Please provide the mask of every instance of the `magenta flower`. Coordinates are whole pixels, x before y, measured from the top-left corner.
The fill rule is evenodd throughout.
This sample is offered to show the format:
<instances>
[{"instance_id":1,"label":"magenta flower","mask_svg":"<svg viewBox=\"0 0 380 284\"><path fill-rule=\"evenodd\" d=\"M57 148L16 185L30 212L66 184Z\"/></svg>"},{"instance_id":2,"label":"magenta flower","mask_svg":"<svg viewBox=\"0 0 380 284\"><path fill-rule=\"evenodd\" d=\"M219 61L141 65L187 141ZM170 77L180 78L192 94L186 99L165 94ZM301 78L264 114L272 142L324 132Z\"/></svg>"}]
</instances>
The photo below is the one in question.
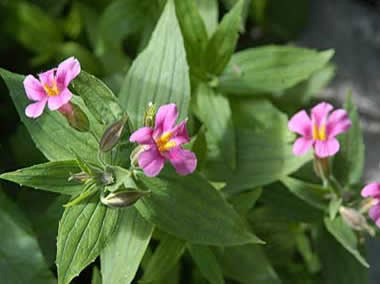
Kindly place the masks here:
<instances>
[{"instance_id":1,"label":"magenta flower","mask_svg":"<svg viewBox=\"0 0 380 284\"><path fill-rule=\"evenodd\" d=\"M296 140L293 146L293 153L296 155L303 155L313 146L316 155L320 158L325 158L329 156L332 156L338 152L340 147L338 140L334 137L348 130L351 126L351 121L350 121L346 111L342 109L337 109L330 114L333 108L330 104L323 102L313 108L311 112L311 121L306 111L303 110L295 114L289 121L288 127L291 131L301 135L301 137Z\"/></svg>"},{"instance_id":2,"label":"magenta flower","mask_svg":"<svg viewBox=\"0 0 380 284\"><path fill-rule=\"evenodd\" d=\"M181 175L186 175L192 173L195 169L197 164L197 160L194 153L181 147L181 145L189 142L190 140L186 128L187 120L183 121L177 125L174 125L178 117L178 112L175 104L168 104L160 107L155 118L155 128L145 127L139 129L130 136L130 142L136 142L143 146L144 151L138 155L138 161L140 167L141 167L146 175L152 177L158 175L164 166L165 160L169 160L175 168L177 173Z\"/></svg>"},{"instance_id":3,"label":"magenta flower","mask_svg":"<svg viewBox=\"0 0 380 284\"><path fill-rule=\"evenodd\" d=\"M380 183L371 183L364 187L361 192L362 197L366 198L368 197L372 197L373 199L370 205L372 205L368 213L370 217L374 220L377 226L380 227Z\"/></svg>"},{"instance_id":4,"label":"magenta flower","mask_svg":"<svg viewBox=\"0 0 380 284\"><path fill-rule=\"evenodd\" d=\"M72 94L68 88L71 81L79 74L81 69L78 60L73 57L70 57L58 65L58 68L54 68L38 75L39 79L38 81L34 76L30 75L27 76L24 81L24 87L28 98L36 102L27 106L25 110L26 117L35 118L40 117L47 103L50 110L57 110L71 100Z\"/></svg>"}]
</instances>

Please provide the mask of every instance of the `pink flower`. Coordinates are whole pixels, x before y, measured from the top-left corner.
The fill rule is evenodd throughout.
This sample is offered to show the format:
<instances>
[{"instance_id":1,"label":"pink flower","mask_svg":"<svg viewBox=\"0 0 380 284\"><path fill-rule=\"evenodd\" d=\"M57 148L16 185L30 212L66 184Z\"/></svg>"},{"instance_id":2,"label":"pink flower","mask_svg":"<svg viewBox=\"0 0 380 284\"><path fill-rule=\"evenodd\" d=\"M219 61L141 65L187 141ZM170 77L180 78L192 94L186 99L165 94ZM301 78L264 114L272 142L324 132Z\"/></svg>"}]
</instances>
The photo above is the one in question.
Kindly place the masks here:
<instances>
[{"instance_id":1,"label":"pink flower","mask_svg":"<svg viewBox=\"0 0 380 284\"><path fill-rule=\"evenodd\" d=\"M380 227L380 183L371 183L364 187L362 191L361 192L362 197L366 198L368 197L372 197L373 199L370 205L372 205L368 213L370 217L374 220L377 226Z\"/></svg>"},{"instance_id":2,"label":"pink flower","mask_svg":"<svg viewBox=\"0 0 380 284\"><path fill-rule=\"evenodd\" d=\"M169 160L175 168L177 173L181 175L186 175L192 173L195 169L197 164L197 160L194 153L181 147L181 145L189 142L190 140L186 128L186 120L176 125L175 124L178 117L178 112L175 104L168 104L160 107L155 118L155 128L145 127L139 129L130 136L130 142L136 142L143 146L144 151L138 155L138 161L140 167L141 167L146 175L152 177L158 175L164 166L165 160Z\"/></svg>"},{"instance_id":3,"label":"pink flower","mask_svg":"<svg viewBox=\"0 0 380 284\"><path fill-rule=\"evenodd\" d=\"M320 158L325 158L329 156L332 156L338 152L340 147L338 140L334 137L348 130L351 126L351 121L350 121L346 111L342 109L338 109L329 114L334 109L330 104L323 102L313 108L311 112L311 121L306 111L303 110L295 114L289 121L288 126L291 131L301 135L301 137L296 140L293 146L293 153L296 155L303 155L313 146L316 155Z\"/></svg>"},{"instance_id":4,"label":"pink flower","mask_svg":"<svg viewBox=\"0 0 380 284\"><path fill-rule=\"evenodd\" d=\"M24 81L24 87L28 98L36 102L27 106L25 110L26 117L34 118L40 117L47 103L50 110L56 110L70 101L72 97L72 94L68 88L71 81L79 74L81 69L78 60L73 57L70 57L58 65L58 68L54 68L38 75L39 79L38 81L34 76L30 75L27 76Z\"/></svg>"}]
</instances>

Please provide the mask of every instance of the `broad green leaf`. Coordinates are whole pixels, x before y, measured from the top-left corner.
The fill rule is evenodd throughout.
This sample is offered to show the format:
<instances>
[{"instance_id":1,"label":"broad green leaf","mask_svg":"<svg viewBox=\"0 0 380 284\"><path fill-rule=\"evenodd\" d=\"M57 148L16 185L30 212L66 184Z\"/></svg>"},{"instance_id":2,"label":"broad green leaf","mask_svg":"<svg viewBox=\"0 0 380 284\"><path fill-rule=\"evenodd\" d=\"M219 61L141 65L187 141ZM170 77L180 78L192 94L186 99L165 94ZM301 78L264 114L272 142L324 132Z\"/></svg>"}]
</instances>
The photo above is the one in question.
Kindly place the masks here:
<instances>
[{"instance_id":1,"label":"broad green leaf","mask_svg":"<svg viewBox=\"0 0 380 284\"><path fill-rule=\"evenodd\" d=\"M176 103L179 110L179 120L184 119L187 115L190 98L190 87L188 67L186 60L186 55L183 40L178 22L176 16L173 0L168 0L163 13L154 31L151 39L146 49L137 57L128 73L123 85L119 96L122 107L130 116L133 126L136 128L143 126L144 114L149 102L155 103L158 107L164 104L171 103Z\"/></svg>"},{"instance_id":2,"label":"broad green leaf","mask_svg":"<svg viewBox=\"0 0 380 284\"><path fill-rule=\"evenodd\" d=\"M57 241L57 258L56 260L58 272L58 282L61 284L67 284L83 270L88 265L96 259L106 245L115 229L119 215L118 209L112 209L107 207L100 203L99 195L97 194L74 207L66 208L59 225Z\"/></svg>"},{"instance_id":3,"label":"broad green leaf","mask_svg":"<svg viewBox=\"0 0 380 284\"><path fill-rule=\"evenodd\" d=\"M300 180L295 179L290 177L285 177L280 180L289 190L290 192L294 194L298 197L317 209L326 210L328 206L326 197L330 192L325 190L322 186L306 183Z\"/></svg>"},{"instance_id":4,"label":"broad green leaf","mask_svg":"<svg viewBox=\"0 0 380 284\"><path fill-rule=\"evenodd\" d=\"M191 151L196 155L197 159L197 170L201 172L203 168L207 159L207 143L206 138L205 129L203 126L198 132L196 136L191 143L188 144L189 145L191 144Z\"/></svg>"},{"instance_id":5,"label":"broad green leaf","mask_svg":"<svg viewBox=\"0 0 380 284\"><path fill-rule=\"evenodd\" d=\"M236 140L237 160L236 169L232 171L225 165L219 145L208 142L209 151L208 156L209 160L205 168L206 174L211 181L227 182L225 191L229 193L236 193L262 185L268 184L288 175L295 171L312 157L309 154L302 157L297 157L293 155L290 142L290 133L287 129L287 117L266 100L257 100L244 98L231 101Z\"/></svg>"},{"instance_id":6,"label":"broad green leaf","mask_svg":"<svg viewBox=\"0 0 380 284\"><path fill-rule=\"evenodd\" d=\"M202 66L202 53L208 41L208 37L205 25L199 12L197 8L197 3L193 0L175 0L176 11L178 16L179 23L181 27L182 33L184 40L187 58L189 64L193 72L199 73L198 69Z\"/></svg>"},{"instance_id":7,"label":"broad green leaf","mask_svg":"<svg viewBox=\"0 0 380 284\"><path fill-rule=\"evenodd\" d=\"M63 40L63 36L62 32L57 24L57 22L37 6L27 1L12 1L6 4L8 7L5 19L5 30L14 38L18 41L26 48L34 52L47 53L56 48Z\"/></svg>"},{"instance_id":8,"label":"broad green leaf","mask_svg":"<svg viewBox=\"0 0 380 284\"><path fill-rule=\"evenodd\" d=\"M206 28L208 36L210 36L214 33L217 28L218 24L219 10L218 4L218 0L196 0L195 2L197 6Z\"/></svg>"},{"instance_id":9,"label":"broad green leaf","mask_svg":"<svg viewBox=\"0 0 380 284\"><path fill-rule=\"evenodd\" d=\"M2 228L0 254L0 267L1 283L21 284L28 283L51 284L57 283L47 265L42 254L36 238L28 221L22 214L20 210L12 200L8 198L0 189L0 227Z\"/></svg>"},{"instance_id":10,"label":"broad green leaf","mask_svg":"<svg viewBox=\"0 0 380 284\"><path fill-rule=\"evenodd\" d=\"M137 208L143 217L155 224L161 229L177 237L188 241L195 244L214 245L220 245L227 246L248 243L263 243L248 230L245 223L239 216L214 188L203 178L198 173L183 177L177 175L171 170L162 172L159 177L153 178L148 178L140 173L139 178L141 186L151 190L152 194L136 203Z\"/></svg>"},{"instance_id":11,"label":"broad green leaf","mask_svg":"<svg viewBox=\"0 0 380 284\"><path fill-rule=\"evenodd\" d=\"M209 140L218 145L222 154L224 162L232 169L236 169L235 131L232 119L232 114L230 104L228 98L220 94L215 93L214 90L207 86L206 84L200 83L197 90L195 99L199 118L206 126L206 139Z\"/></svg>"},{"instance_id":12,"label":"broad green leaf","mask_svg":"<svg viewBox=\"0 0 380 284\"><path fill-rule=\"evenodd\" d=\"M326 230L322 229L315 241L320 257L322 265L321 271L323 278L323 283L328 284L346 283L353 284L359 284L368 283L368 279L369 271L353 258L351 254L336 241Z\"/></svg>"},{"instance_id":13,"label":"broad green leaf","mask_svg":"<svg viewBox=\"0 0 380 284\"><path fill-rule=\"evenodd\" d=\"M167 234L160 242L149 261L146 268L145 268L143 277L140 281L143 283L149 283L162 278L175 266L184 252L186 247L186 243Z\"/></svg>"},{"instance_id":14,"label":"broad green leaf","mask_svg":"<svg viewBox=\"0 0 380 284\"><path fill-rule=\"evenodd\" d=\"M223 272L213 252L209 247L205 246L196 245L188 244L188 249L191 256L205 278L212 284L224 284Z\"/></svg>"},{"instance_id":15,"label":"broad green leaf","mask_svg":"<svg viewBox=\"0 0 380 284\"><path fill-rule=\"evenodd\" d=\"M227 247L222 250L216 250L218 259L225 275L229 278L236 280L240 283L249 284L255 283L259 284L274 283L281 283L281 282L266 256L261 246L249 244L250 245Z\"/></svg>"},{"instance_id":16,"label":"broad green leaf","mask_svg":"<svg viewBox=\"0 0 380 284\"><path fill-rule=\"evenodd\" d=\"M356 106L353 104L351 96L349 95L344 105L344 107L348 113L350 119L353 124L347 133L343 134L339 137L340 145L340 150L334 158L333 168L334 174L339 181L345 186L351 185L360 182L364 166L364 154L365 146L363 142L363 135L360 126L359 114L358 114Z\"/></svg>"},{"instance_id":17,"label":"broad green leaf","mask_svg":"<svg viewBox=\"0 0 380 284\"><path fill-rule=\"evenodd\" d=\"M103 280L103 284L117 284L122 283L126 284L131 283L135 276L148 245L150 241L153 230L153 226L140 216L137 210L133 207L121 210L117 227L113 236L101 254L101 265Z\"/></svg>"},{"instance_id":18,"label":"broad green leaf","mask_svg":"<svg viewBox=\"0 0 380 284\"><path fill-rule=\"evenodd\" d=\"M75 158L71 150L73 149L89 162L97 162L97 147L95 139L88 133L82 133L75 130L70 127L63 116L56 111L49 111L47 108L42 116L34 120L26 117L24 113L25 107L31 102L27 100L23 85L24 76L9 72L0 68L0 74L4 80L9 90L12 99L15 105L22 122L24 123L37 147L50 160L67 160ZM79 104L83 107L82 101L77 98L73 98L74 103ZM95 121L89 117L91 124Z\"/></svg>"},{"instance_id":19,"label":"broad green leaf","mask_svg":"<svg viewBox=\"0 0 380 284\"><path fill-rule=\"evenodd\" d=\"M232 10L225 15L222 20L217 29L213 34L207 44L203 57L204 68L210 73L218 75L223 72L231 57L235 50L235 49L239 35L239 31L241 26L241 16L244 0L239 0L235 5Z\"/></svg>"},{"instance_id":20,"label":"broad green leaf","mask_svg":"<svg viewBox=\"0 0 380 284\"><path fill-rule=\"evenodd\" d=\"M71 175L80 171L76 161L58 161L56 162L49 162L22 169L17 170L13 172L4 173L0 175L0 178L20 184L20 185L62 194L73 195L78 194L82 189L83 185L75 181L70 181L68 180Z\"/></svg>"},{"instance_id":21,"label":"broad green leaf","mask_svg":"<svg viewBox=\"0 0 380 284\"><path fill-rule=\"evenodd\" d=\"M262 193L262 187L261 189L260 187L253 190L245 192L240 193L232 196L229 200L232 205L233 205L237 212L243 216L248 214L249 211L253 208L260 197Z\"/></svg>"},{"instance_id":22,"label":"broad green leaf","mask_svg":"<svg viewBox=\"0 0 380 284\"><path fill-rule=\"evenodd\" d=\"M368 268L370 266L360 253L358 249L358 242L357 237L350 227L345 223L341 217L337 217L333 220L325 216L324 221L326 228L344 248L356 258L363 266Z\"/></svg>"},{"instance_id":23,"label":"broad green leaf","mask_svg":"<svg viewBox=\"0 0 380 284\"><path fill-rule=\"evenodd\" d=\"M102 279L101 274L97 266L94 266L92 274L92 279L91 284L102 284Z\"/></svg>"},{"instance_id":24,"label":"broad green leaf","mask_svg":"<svg viewBox=\"0 0 380 284\"><path fill-rule=\"evenodd\" d=\"M241 26L244 31L244 27L249 13L249 9L251 4L251 0L243 0L244 3L242 8L241 25ZM228 10L230 10L241 0L221 0L221 1Z\"/></svg>"},{"instance_id":25,"label":"broad green leaf","mask_svg":"<svg viewBox=\"0 0 380 284\"><path fill-rule=\"evenodd\" d=\"M93 115L101 124L108 125L116 121L121 118L122 112L117 99L109 88L100 80L94 76L83 71L82 71L78 77L72 82L71 86L75 94L79 95L83 100L89 110Z\"/></svg>"},{"instance_id":26,"label":"broad green leaf","mask_svg":"<svg viewBox=\"0 0 380 284\"><path fill-rule=\"evenodd\" d=\"M232 56L231 60L219 79L220 89L224 92L230 93L236 95L248 95L261 94L264 92L278 92L296 85L298 83L309 78L314 72L321 69L330 59L334 54L333 50L318 52L314 50L307 49L289 46L277 46L276 45L249 49L237 53Z\"/></svg>"}]
</instances>

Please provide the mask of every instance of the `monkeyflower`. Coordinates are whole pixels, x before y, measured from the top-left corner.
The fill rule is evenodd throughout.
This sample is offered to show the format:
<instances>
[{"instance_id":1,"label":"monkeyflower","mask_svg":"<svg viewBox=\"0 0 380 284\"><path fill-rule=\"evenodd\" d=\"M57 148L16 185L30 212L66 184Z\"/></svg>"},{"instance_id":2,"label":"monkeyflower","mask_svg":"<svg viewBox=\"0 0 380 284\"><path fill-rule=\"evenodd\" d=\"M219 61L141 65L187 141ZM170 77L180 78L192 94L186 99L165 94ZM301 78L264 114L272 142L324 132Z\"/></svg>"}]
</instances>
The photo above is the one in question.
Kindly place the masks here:
<instances>
[{"instance_id":1,"label":"monkeyflower","mask_svg":"<svg viewBox=\"0 0 380 284\"><path fill-rule=\"evenodd\" d=\"M348 130L351 126L351 122L346 111L342 109L338 109L332 112L333 108L330 104L323 102L314 107L311 111L311 120L305 110L303 110L295 114L289 121L288 127L291 131L301 135L295 142L293 146L293 153L296 155L304 155L310 148L314 147L315 155L319 158L325 158L329 156L332 156L339 151L340 146L336 136Z\"/></svg>"},{"instance_id":2,"label":"monkeyflower","mask_svg":"<svg viewBox=\"0 0 380 284\"><path fill-rule=\"evenodd\" d=\"M136 142L141 145L143 151L138 154L138 163L146 175L152 177L158 175L164 166L166 160L169 160L171 164L175 167L177 173L181 175L187 175L191 173L196 169L197 161L195 154L189 150L183 149L181 145L189 142L190 140L186 128L187 120L181 122L177 125L175 125L178 115L176 104L168 104L160 107L156 115L154 128L146 127L141 128L134 132L130 137L130 142Z\"/></svg>"},{"instance_id":3,"label":"monkeyflower","mask_svg":"<svg viewBox=\"0 0 380 284\"><path fill-rule=\"evenodd\" d=\"M73 57L70 57L58 65L58 67L39 74L37 80L33 75L28 75L23 82L28 99L36 102L27 106L25 110L26 117L34 118L40 117L47 103L50 110L58 110L72 99L72 94L68 88L70 83L80 72L81 68L78 60Z\"/></svg>"},{"instance_id":4,"label":"monkeyflower","mask_svg":"<svg viewBox=\"0 0 380 284\"><path fill-rule=\"evenodd\" d=\"M361 192L362 197L367 198L367 197L371 197L372 199L367 205L371 206L368 213L370 217L374 220L377 226L380 227L380 183L371 183L364 187Z\"/></svg>"}]
</instances>

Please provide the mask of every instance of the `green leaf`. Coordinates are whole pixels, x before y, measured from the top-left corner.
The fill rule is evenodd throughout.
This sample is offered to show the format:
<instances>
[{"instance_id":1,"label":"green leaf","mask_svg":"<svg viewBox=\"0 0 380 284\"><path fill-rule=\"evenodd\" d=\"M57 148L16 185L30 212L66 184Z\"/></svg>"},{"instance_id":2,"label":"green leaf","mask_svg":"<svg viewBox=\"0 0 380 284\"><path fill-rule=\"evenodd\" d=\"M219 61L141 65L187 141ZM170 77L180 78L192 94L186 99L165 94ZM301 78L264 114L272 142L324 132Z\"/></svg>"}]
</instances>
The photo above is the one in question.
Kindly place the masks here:
<instances>
[{"instance_id":1,"label":"green leaf","mask_svg":"<svg viewBox=\"0 0 380 284\"><path fill-rule=\"evenodd\" d=\"M135 276L148 245L150 241L153 230L153 226L144 219L133 206L130 208L121 210L120 216L116 230L112 238L101 254L101 266L104 284L117 284L122 283L126 284L131 283Z\"/></svg>"},{"instance_id":2,"label":"green leaf","mask_svg":"<svg viewBox=\"0 0 380 284\"><path fill-rule=\"evenodd\" d=\"M216 31L214 32L207 45L203 57L203 61L205 69L210 73L218 75L223 72L231 57L235 50L235 49L239 35L239 32L241 25L242 18L241 17L244 0L239 0L235 5L232 10L227 13L223 18Z\"/></svg>"},{"instance_id":3,"label":"green leaf","mask_svg":"<svg viewBox=\"0 0 380 284\"><path fill-rule=\"evenodd\" d=\"M261 246L249 244L250 245L227 247L222 250L217 250L217 255L224 273L227 277L235 280L240 283L247 284L258 283L256 284L277 283L281 283L281 282L266 256Z\"/></svg>"},{"instance_id":4,"label":"green leaf","mask_svg":"<svg viewBox=\"0 0 380 284\"><path fill-rule=\"evenodd\" d=\"M98 121L100 123L104 125L108 125L120 119L122 115L122 111L120 107L117 99L109 88L100 80L94 76L83 71L81 71L80 75L72 82L71 86L75 94L79 95L83 100L89 110Z\"/></svg>"},{"instance_id":5,"label":"green leaf","mask_svg":"<svg viewBox=\"0 0 380 284\"><path fill-rule=\"evenodd\" d=\"M349 95L344 105L347 112L352 123L352 125L348 132L339 137L340 145L340 150L334 158L333 169L335 177L345 186L352 185L360 182L364 166L364 153L365 147L363 141L363 135L360 126L359 114L358 114L356 106L353 104L351 96Z\"/></svg>"},{"instance_id":6,"label":"green leaf","mask_svg":"<svg viewBox=\"0 0 380 284\"><path fill-rule=\"evenodd\" d=\"M214 33L217 28L218 24L219 11L218 2L217 0L196 0L195 2L198 8L198 10L202 18L206 28L208 36L210 36Z\"/></svg>"},{"instance_id":7,"label":"green leaf","mask_svg":"<svg viewBox=\"0 0 380 284\"><path fill-rule=\"evenodd\" d=\"M322 268L321 272L323 276L323 283L328 284L346 283L355 284L359 284L368 283L368 275L370 274L366 268L353 258L351 254L336 241L327 231L322 229L315 242L316 243L322 264Z\"/></svg>"},{"instance_id":8,"label":"green leaf","mask_svg":"<svg viewBox=\"0 0 380 284\"><path fill-rule=\"evenodd\" d=\"M197 159L197 169L198 171L202 171L207 159L207 143L206 138L205 129L203 126L198 132L196 136L191 143L188 144L189 145L191 144L191 151L196 155Z\"/></svg>"},{"instance_id":9,"label":"green leaf","mask_svg":"<svg viewBox=\"0 0 380 284\"><path fill-rule=\"evenodd\" d=\"M75 277L89 264L94 261L106 245L111 235L114 231L118 220L119 212L117 209L112 209L105 206L100 203L98 193L78 205L65 209L64 213L59 225L57 244L57 256L58 282L61 284L67 284Z\"/></svg>"},{"instance_id":10,"label":"green leaf","mask_svg":"<svg viewBox=\"0 0 380 284\"><path fill-rule=\"evenodd\" d=\"M119 96L122 108L124 108L130 116L133 126L136 128L143 126L144 118L144 114L149 102L153 102L158 106L169 103L176 103L179 110L179 119L184 119L187 115L190 98L190 86L188 68L183 40L175 12L173 0L168 0L164 11L157 25L150 41L146 49L137 57L128 73L123 85Z\"/></svg>"},{"instance_id":11,"label":"green leaf","mask_svg":"<svg viewBox=\"0 0 380 284\"><path fill-rule=\"evenodd\" d=\"M142 283L149 283L162 278L176 265L185 250L186 244L184 241L177 239L167 234L160 242L160 243L150 259L144 272L143 278L139 281Z\"/></svg>"},{"instance_id":12,"label":"green leaf","mask_svg":"<svg viewBox=\"0 0 380 284\"><path fill-rule=\"evenodd\" d=\"M94 266L92 274L92 279L91 284L102 284L102 279L101 274L97 266Z\"/></svg>"},{"instance_id":13,"label":"green leaf","mask_svg":"<svg viewBox=\"0 0 380 284\"><path fill-rule=\"evenodd\" d=\"M56 111L50 111L46 109L44 114L37 119L30 119L25 116L24 112L26 105L32 102L27 100L23 85L24 76L9 72L0 68L0 74L4 80L10 92L10 95L15 105L22 122L24 123L37 147L50 160L67 160L75 158L72 152L73 149L89 162L97 162L97 147L95 139L88 133L81 133L75 130L68 125L64 117ZM77 98L73 98L73 102L80 105L83 110L83 103ZM89 117L91 124L95 121Z\"/></svg>"},{"instance_id":14,"label":"green leaf","mask_svg":"<svg viewBox=\"0 0 380 284\"><path fill-rule=\"evenodd\" d=\"M232 114L230 104L228 98L220 94L216 94L213 89L202 83L200 83L197 89L196 98L196 105L198 112L199 119L206 125L206 139L211 140L219 147L223 157L224 162L232 169L236 169L235 129L232 120Z\"/></svg>"},{"instance_id":15,"label":"green leaf","mask_svg":"<svg viewBox=\"0 0 380 284\"><path fill-rule=\"evenodd\" d=\"M316 71L322 68L330 59L334 54L333 50L318 52L313 50L289 46L266 46L262 47L249 49L234 54L225 70L219 79L220 87L221 91L233 94L248 95L261 94L264 92L277 92L291 87L302 81L307 79Z\"/></svg>"},{"instance_id":16,"label":"green leaf","mask_svg":"<svg viewBox=\"0 0 380 284\"><path fill-rule=\"evenodd\" d=\"M184 177L176 175L172 169L162 172L158 178L148 178L140 173L139 180L142 186L152 191L152 195L142 199L135 204L141 215L156 225L163 230L174 235L179 238L183 239L195 244L214 245L220 245L227 246L253 242L254 243L263 243L248 230L245 223L239 216L212 186L203 178L199 174L194 174Z\"/></svg>"},{"instance_id":17,"label":"green leaf","mask_svg":"<svg viewBox=\"0 0 380 284\"><path fill-rule=\"evenodd\" d=\"M76 161L59 161L55 162L49 162L22 169L17 170L13 172L4 173L0 175L0 178L20 184L20 185L62 194L73 195L80 193L82 189L83 185L76 182L68 180L71 175L80 171Z\"/></svg>"},{"instance_id":18,"label":"green leaf","mask_svg":"<svg viewBox=\"0 0 380 284\"><path fill-rule=\"evenodd\" d=\"M229 201L233 205L237 212L243 216L248 214L249 211L253 208L260 197L262 193L262 187L261 189L260 187L253 190L247 192L243 192L238 194L232 195Z\"/></svg>"},{"instance_id":19,"label":"green leaf","mask_svg":"<svg viewBox=\"0 0 380 284\"><path fill-rule=\"evenodd\" d=\"M339 207L340 208L343 201L342 198L338 198L335 196L330 200L329 207L329 216L331 220L334 220L336 216L339 211Z\"/></svg>"},{"instance_id":20,"label":"green leaf","mask_svg":"<svg viewBox=\"0 0 380 284\"><path fill-rule=\"evenodd\" d=\"M248 98L231 100L232 111L235 131L237 158L236 169L232 171L225 165L219 145L208 142L209 151L208 156L209 159L204 170L211 181L226 182L225 192L232 193L236 193L262 185L268 184L288 175L295 171L312 157L309 155L302 157L295 157L292 151L292 147L289 142L291 137L290 133L287 129L287 117L266 100L257 100Z\"/></svg>"},{"instance_id":21,"label":"green leaf","mask_svg":"<svg viewBox=\"0 0 380 284\"><path fill-rule=\"evenodd\" d=\"M317 209L326 210L328 206L327 207L326 195L331 192L325 190L322 186L319 185L306 183L300 180L295 179L290 177L285 177L280 180L289 190L290 192L294 194L298 197Z\"/></svg>"},{"instance_id":22,"label":"green leaf","mask_svg":"<svg viewBox=\"0 0 380 284\"><path fill-rule=\"evenodd\" d=\"M44 259L39 246L37 240L27 219L22 215L20 210L12 200L8 198L0 189L0 227L2 228L0 254L0 274L2 283L29 283L52 284L56 282Z\"/></svg>"},{"instance_id":23,"label":"green leaf","mask_svg":"<svg viewBox=\"0 0 380 284\"><path fill-rule=\"evenodd\" d=\"M205 278L212 284L224 284L225 282L223 276L222 270L213 252L210 248L206 246L194 245L188 244L188 249L191 256Z\"/></svg>"},{"instance_id":24,"label":"green leaf","mask_svg":"<svg viewBox=\"0 0 380 284\"><path fill-rule=\"evenodd\" d=\"M338 217L333 220L325 216L324 221L326 228L344 248L354 256L363 266L368 268L370 266L365 259L361 255L357 248L358 244L357 236L355 234L347 224L343 220L341 217Z\"/></svg>"},{"instance_id":25,"label":"green leaf","mask_svg":"<svg viewBox=\"0 0 380 284\"><path fill-rule=\"evenodd\" d=\"M206 28L201 16L197 8L197 4L192 0L175 0L175 4L179 22L184 40L187 58L189 64L192 69L196 69L202 67L202 53L207 43L208 39Z\"/></svg>"}]
</instances>

